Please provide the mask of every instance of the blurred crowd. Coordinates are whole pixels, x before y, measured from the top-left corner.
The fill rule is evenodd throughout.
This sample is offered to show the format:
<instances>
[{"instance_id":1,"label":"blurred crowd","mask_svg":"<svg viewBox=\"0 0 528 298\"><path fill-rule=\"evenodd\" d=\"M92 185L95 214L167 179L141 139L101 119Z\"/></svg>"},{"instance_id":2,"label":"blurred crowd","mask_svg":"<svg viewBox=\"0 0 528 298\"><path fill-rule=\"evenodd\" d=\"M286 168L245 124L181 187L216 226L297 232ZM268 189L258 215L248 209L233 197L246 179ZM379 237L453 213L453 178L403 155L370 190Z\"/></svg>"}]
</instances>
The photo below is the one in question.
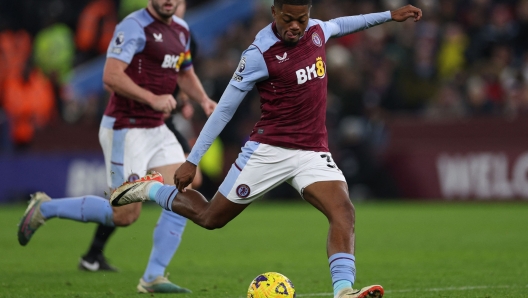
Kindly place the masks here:
<instances>
[{"instance_id":1,"label":"blurred crowd","mask_svg":"<svg viewBox=\"0 0 528 298\"><path fill-rule=\"evenodd\" d=\"M327 44L327 66L329 78L329 98L327 119L331 148L349 181L378 190L378 196L390 196L394 189L377 162L377 156L388 142L385 119L398 115L410 115L440 120L487 116L498 117L525 117L528 113L528 0L357 0L314 0L310 17L325 20L344 16L391 10L410 3L422 9L424 18L421 22L390 23L331 41ZM49 122L67 122L92 121L97 125L106 104L107 94L85 100L82 106L66 87L73 69L104 55L116 23L130 12L145 5L146 0L30 0L10 1L0 0L0 115L1 143L10 142L21 148L30 144L36 129L44 129ZM214 42L216 49L212 55L197 55L194 59L195 68L211 98L218 100L228 83L244 49L250 45L256 33L271 21L270 7L272 0L254 0L260 4L250 20L236 22ZM252 92L242 104L238 112L221 135L226 154L236 155L259 116L258 94ZM194 120L194 133L198 132L206 118L198 113ZM212 1L187 0L188 10Z\"/></svg>"},{"instance_id":2,"label":"blurred crowd","mask_svg":"<svg viewBox=\"0 0 528 298\"><path fill-rule=\"evenodd\" d=\"M51 122L64 123L75 123L79 121L99 121L105 106L108 94L94 94L80 100L70 87L73 80L78 80L79 74L87 67L102 67L105 53L116 25L120 20L133 11L146 6L147 0L24 0L18 1L0 0L0 131L2 135L0 139L0 151L10 146L19 151L30 146L36 131L44 128ZM189 2L188 7L205 4L211 0L194 0ZM102 90L102 80L97 80L97 88ZM92 63L97 60L102 63Z\"/></svg>"}]
</instances>

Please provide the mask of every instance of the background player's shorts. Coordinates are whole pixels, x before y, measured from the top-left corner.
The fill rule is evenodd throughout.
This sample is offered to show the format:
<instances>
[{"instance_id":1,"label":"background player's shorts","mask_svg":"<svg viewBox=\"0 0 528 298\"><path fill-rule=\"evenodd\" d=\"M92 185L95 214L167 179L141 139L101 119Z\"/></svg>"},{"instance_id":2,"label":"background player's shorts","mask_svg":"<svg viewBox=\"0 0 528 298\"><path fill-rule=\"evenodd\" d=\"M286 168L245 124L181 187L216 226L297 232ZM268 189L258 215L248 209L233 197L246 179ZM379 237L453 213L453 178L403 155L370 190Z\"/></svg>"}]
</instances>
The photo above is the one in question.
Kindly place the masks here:
<instances>
[{"instance_id":1,"label":"background player's shorts","mask_svg":"<svg viewBox=\"0 0 528 298\"><path fill-rule=\"evenodd\" d=\"M251 141L248 141L242 150L219 189L226 198L233 202L241 204L247 204L258 198L281 183L286 182L290 184L302 195L304 188L316 182L327 181L346 181L342 173L335 164L329 152L318 152L283 148Z\"/></svg>"},{"instance_id":2,"label":"background player's shorts","mask_svg":"<svg viewBox=\"0 0 528 298\"><path fill-rule=\"evenodd\" d=\"M145 175L147 170L157 167L173 164L182 163L186 160L181 146L172 132L164 125L153 128L132 128L116 130L112 129L113 123L113 118L104 116L99 131L99 140L102 147L104 156L107 173L107 181L110 188L114 189L126 181L133 181Z\"/></svg>"}]
</instances>

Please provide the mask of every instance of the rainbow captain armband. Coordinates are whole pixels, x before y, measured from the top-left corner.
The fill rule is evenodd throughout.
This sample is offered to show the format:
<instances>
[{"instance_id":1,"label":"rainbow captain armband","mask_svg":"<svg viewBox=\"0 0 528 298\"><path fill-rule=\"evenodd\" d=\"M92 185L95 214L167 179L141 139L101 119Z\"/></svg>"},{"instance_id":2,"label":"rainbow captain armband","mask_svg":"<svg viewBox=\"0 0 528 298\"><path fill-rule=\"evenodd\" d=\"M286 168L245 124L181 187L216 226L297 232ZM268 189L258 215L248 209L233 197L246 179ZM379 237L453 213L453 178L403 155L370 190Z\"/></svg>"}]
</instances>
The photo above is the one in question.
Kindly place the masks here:
<instances>
[{"instance_id":1,"label":"rainbow captain armband","mask_svg":"<svg viewBox=\"0 0 528 298\"><path fill-rule=\"evenodd\" d=\"M179 58L175 66L176 70L177 71L179 71L181 69L185 70L185 69L189 68L192 64L192 59L191 54L189 49L187 52L181 53L180 54Z\"/></svg>"}]
</instances>

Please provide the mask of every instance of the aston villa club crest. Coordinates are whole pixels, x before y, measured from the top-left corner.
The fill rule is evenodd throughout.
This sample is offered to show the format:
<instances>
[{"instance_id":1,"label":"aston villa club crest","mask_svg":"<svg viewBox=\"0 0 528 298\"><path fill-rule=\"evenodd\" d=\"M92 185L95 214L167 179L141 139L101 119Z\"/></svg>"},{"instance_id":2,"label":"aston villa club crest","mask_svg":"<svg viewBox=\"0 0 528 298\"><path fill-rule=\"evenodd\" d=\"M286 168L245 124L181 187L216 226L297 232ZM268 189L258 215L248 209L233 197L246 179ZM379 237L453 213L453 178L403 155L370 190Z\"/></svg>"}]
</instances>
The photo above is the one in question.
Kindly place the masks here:
<instances>
[{"instance_id":1,"label":"aston villa club crest","mask_svg":"<svg viewBox=\"0 0 528 298\"><path fill-rule=\"evenodd\" d=\"M179 39L182 45L185 46L186 46L186 42L187 44L185 34L182 32L180 32L179 37Z\"/></svg>"},{"instance_id":2,"label":"aston villa club crest","mask_svg":"<svg viewBox=\"0 0 528 298\"><path fill-rule=\"evenodd\" d=\"M238 186L236 190L237 195L241 198L247 198L250 194L250 188L249 186L245 184L242 184Z\"/></svg>"},{"instance_id":3,"label":"aston villa club crest","mask_svg":"<svg viewBox=\"0 0 528 298\"><path fill-rule=\"evenodd\" d=\"M127 180L129 182L133 182L139 179L140 178L138 174L136 174L134 173L130 175Z\"/></svg>"},{"instance_id":4,"label":"aston villa club crest","mask_svg":"<svg viewBox=\"0 0 528 298\"><path fill-rule=\"evenodd\" d=\"M316 32L312 34L312 40L315 45L319 47L323 46L322 45L322 41L318 34Z\"/></svg>"}]
</instances>

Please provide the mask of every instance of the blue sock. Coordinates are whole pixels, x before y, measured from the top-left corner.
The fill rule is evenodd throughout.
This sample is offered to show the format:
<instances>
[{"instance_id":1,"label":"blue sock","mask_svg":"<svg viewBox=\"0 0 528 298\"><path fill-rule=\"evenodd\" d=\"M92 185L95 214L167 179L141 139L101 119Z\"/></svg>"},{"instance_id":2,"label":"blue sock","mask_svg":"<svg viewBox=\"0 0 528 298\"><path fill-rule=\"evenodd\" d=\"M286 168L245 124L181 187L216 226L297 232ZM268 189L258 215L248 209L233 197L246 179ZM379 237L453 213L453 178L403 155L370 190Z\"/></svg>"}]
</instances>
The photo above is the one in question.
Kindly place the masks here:
<instances>
[{"instance_id":1,"label":"blue sock","mask_svg":"<svg viewBox=\"0 0 528 298\"><path fill-rule=\"evenodd\" d=\"M154 182L150 187L149 192L149 198L151 201L155 201L155 197L157 192L160 188L164 186L163 184L158 182L159 183Z\"/></svg>"},{"instance_id":2,"label":"blue sock","mask_svg":"<svg viewBox=\"0 0 528 298\"><path fill-rule=\"evenodd\" d=\"M355 264L355 258L353 255L346 253L337 253L329 257L329 262L331 275L332 279L334 292L335 297L339 291L345 288L352 288L355 280L356 271Z\"/></svg>"},{"instance_id":3,"label":"blue sock","mask_svg":"<svg viewBox=\"0 0 528 298\"><path fill-rule=\"evenodd\" d=\"M165 270L177 249L178 249L187 219L170 211L163 210L154 231L153 238L153 246L147 267L143 277L146 282L152 282L156 277L164 275Z\"/></svg>"},{"instance_id":4,"label":"blue sock","mask_svg":"<svg viewBox=\"0 0 528 298\"><path fill-rule=\"evenodd\" d=\"M43 215L46 219L49 219L55 217L70 219L81 222L94 222L109 226L113 226L113 211L108 200L101 197L93 196L87 196L72 198L54 199L50 201L42 203L40 208Z\"/></svg>"},{"instance_id":5,"label":"blue sock","mask_svg":"<svg viewBox=\"0 0 528 298\"><path fill-rule=\"evenodd\" d=\"M151 186L149 193L149 199L154 201L166 210L172 211L172 203L178 192L177 188L175 186L167 185L163 185L160 183L156 183Z\"/></svg>"}]
</instances>

